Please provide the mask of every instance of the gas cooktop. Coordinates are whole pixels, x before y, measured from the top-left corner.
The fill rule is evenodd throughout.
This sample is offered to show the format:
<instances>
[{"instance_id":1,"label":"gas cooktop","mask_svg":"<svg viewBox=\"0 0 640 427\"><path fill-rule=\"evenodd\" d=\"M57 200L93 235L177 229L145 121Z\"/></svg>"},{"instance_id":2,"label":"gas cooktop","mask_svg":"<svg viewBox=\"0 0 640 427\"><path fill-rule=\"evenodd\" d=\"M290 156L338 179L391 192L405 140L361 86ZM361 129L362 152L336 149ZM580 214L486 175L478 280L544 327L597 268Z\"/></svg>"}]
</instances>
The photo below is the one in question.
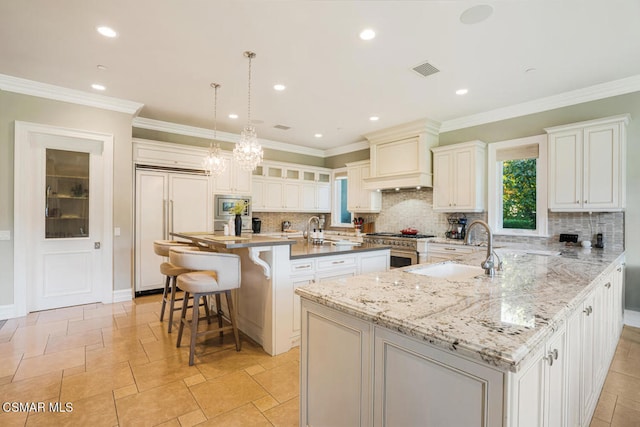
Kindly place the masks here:
<instances>
[{"instance_id":1,"label":"gas cooktop","mask_svg":"<svg viewBox=\"0 0 640 427\"><path fill-rule=\"evenodd\" d=\"M367 236L387 237L402 238L416 239L419 238L429 238L436 237L435 235L421 234L407 234L388 232L376 232L374 233L368 233Z\"/></svg>"}]
</instances>

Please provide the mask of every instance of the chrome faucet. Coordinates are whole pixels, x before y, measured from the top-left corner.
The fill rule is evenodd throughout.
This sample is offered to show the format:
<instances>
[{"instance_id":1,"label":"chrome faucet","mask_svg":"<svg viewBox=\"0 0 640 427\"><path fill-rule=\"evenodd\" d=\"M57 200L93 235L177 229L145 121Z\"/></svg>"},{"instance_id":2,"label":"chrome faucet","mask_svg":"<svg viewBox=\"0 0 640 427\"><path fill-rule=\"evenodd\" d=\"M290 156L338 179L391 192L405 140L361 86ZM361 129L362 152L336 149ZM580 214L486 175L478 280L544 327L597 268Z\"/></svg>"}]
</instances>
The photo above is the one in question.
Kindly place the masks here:
<instances>
[{"instance_id":1,"label":"chrome faucet","mask_svg":"<svg viewBox=\"0 0 640 427\"><path fill-rule=\"evenodd\" d=\"M314 243L313 241L311 229L311 224L314 220L317 224L319 229L320 227L320 218L317 216L311 216L308 220L306 230L306 237L308 241Z\"/></svg>"},{"instance_id":2,"label":"chrome faucet","mask_svg":"<svg viewBox=\"0 0 640 427\"><path fill-rule=\"evenodd\" d=\"M502 269L502 263L500 259L493 249L493 234L488 224L481 220L474 220L468 225L464 242L467 246L470 242L470 230L477 224L482 226L486 229L487 235L487 257L484 262L481 263L481 267L485 269L486 274L492 277L495 275L495 271ZM497 265L495 259L497 257Z\"/></svg>"}]
</instances>

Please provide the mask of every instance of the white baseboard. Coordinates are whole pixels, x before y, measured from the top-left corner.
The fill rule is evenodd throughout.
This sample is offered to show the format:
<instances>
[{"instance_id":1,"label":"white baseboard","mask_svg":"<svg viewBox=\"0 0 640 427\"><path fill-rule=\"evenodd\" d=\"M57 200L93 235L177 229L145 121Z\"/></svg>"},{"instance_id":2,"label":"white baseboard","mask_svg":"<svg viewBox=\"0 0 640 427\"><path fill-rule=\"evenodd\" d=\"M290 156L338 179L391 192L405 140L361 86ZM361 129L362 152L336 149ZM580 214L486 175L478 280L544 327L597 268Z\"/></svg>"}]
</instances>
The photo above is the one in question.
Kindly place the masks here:
<instances>
[{"instance_id":1,"label":"white baseboard","mask_svg":"<svg viewBox=\"0 0 640 427\"><path fill-rule=\"evenodd\" d=\"M17 317L16 312L15 305L13 304L10 304L6 305L0 305L0 320L11 319Z\"/></svg>"},{"instance_id":2,"label":"white baseboard","mask_svg":"<svg viewBox=\"0 0 640 427\"><path fill-rule=\"evenodd\" d=\"M124 289L122 290L114 290L113 293L113 303L116 303L130 301L133 299L133 294L131 289Z\"/></svg>"},{"instance_id":3,"label":"white baseboard","mask_svg":"<svg viewBox=\"0 0 640 427\"><path fill-rule=\"evenodd\" d=\"M629 326L636 327L640 327L640 312L631 310L626 310L625 308L624 315L624 324Z\"/></svg>"}]
</instances>

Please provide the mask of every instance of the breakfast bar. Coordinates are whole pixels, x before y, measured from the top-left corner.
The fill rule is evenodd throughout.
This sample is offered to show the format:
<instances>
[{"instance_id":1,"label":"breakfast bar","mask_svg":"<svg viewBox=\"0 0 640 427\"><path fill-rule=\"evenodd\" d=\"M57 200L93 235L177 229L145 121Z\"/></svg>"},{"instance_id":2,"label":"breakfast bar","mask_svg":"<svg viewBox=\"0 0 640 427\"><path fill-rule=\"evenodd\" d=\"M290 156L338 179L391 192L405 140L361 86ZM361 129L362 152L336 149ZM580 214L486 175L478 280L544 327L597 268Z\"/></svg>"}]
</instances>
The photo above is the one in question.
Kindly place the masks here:
<instances>
[{"instance_id":1,"label":"breakfast bar","mask_svg":"<svg viewBox=\"0 0 640 427\"><path fill-rule=\"evenodd\" d=\"M303 239L292 239L284 237L271 237L249 234L238 236L217 235L210 232L178 232L171 235L176 238L189 241L198 246L224 252L235 253L241 257L241 287L236 291L235 304L237 308L239 329L262 346L265 351L272 355L282 354L300 343L300 299L294 292L296 286L376 271L385 271L389 269L389 248L383 245L369 244L334 244L328 241L321 245L313 245Z\"/></svg>"}]
</instances>

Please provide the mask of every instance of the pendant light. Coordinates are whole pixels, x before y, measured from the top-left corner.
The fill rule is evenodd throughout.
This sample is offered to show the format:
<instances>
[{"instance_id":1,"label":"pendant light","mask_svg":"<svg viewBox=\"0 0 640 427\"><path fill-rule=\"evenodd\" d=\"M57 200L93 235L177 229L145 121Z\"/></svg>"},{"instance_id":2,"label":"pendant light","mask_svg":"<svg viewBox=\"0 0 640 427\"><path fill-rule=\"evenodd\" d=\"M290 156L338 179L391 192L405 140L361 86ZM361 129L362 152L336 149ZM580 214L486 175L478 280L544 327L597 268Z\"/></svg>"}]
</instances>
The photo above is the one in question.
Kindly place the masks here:
<instances>
[{"instance_id":1,"label":"pendant light","mask_svg":"<svg viewBox=\"0 0 640 427\"><path fill-rule=\"evenodd\" d=\"M251 61L257 55L253 52L249 51L245 51L244 56L248 58L249 62L248 73L248 106L247 123L240 135L240 139L233 151L233 159L239 164L242 169L250 171L254 170L263 160L263 150L258 140L255 128L251 124Z\"/></svg>"},{"instance_id":2,"label":"pendant light","mask_svg":"<svg viewBox=\"0 0 640 427\"><path fill-rule=\"evenodd\" d=\"M220 176L226 169L226 160L222 155L219 143L215 142L217 135L217 91L221 84L214 83L209 84L214 90L214 133L213 138L210 142L209 152L203 161L203 167L207 175L215 177Z\"/></svg>"}]
</instances>

